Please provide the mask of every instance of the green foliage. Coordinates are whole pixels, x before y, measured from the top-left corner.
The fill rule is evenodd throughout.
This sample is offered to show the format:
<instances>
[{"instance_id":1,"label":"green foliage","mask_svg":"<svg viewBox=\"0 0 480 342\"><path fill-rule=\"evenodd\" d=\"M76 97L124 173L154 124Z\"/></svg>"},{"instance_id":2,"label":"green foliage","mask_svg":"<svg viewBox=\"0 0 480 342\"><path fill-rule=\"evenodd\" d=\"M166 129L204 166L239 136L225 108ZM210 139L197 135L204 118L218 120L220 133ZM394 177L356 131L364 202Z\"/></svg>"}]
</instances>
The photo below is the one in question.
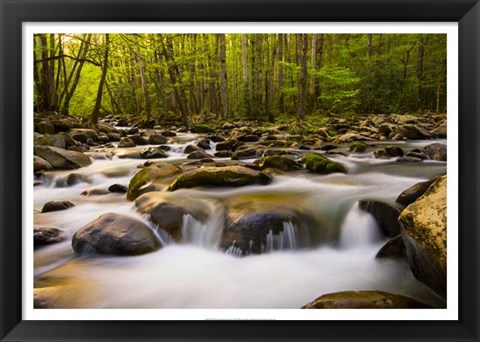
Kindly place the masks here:
<instances>
[{"instance_id":1,"label":"green foliage","mask_svg":"<svg viewBox=\"0 0 480 342\"><path fill-rule=\"evenodd\" d=\"M354 112L360 103L360 97L359 99L360 90L358 86L361 80L352 70L347 67L342 67L335 65L323 66L316 74L321 80L324 90L320 98L326 111L337 113L348 112Z\"/></svg>"}]
</instances>

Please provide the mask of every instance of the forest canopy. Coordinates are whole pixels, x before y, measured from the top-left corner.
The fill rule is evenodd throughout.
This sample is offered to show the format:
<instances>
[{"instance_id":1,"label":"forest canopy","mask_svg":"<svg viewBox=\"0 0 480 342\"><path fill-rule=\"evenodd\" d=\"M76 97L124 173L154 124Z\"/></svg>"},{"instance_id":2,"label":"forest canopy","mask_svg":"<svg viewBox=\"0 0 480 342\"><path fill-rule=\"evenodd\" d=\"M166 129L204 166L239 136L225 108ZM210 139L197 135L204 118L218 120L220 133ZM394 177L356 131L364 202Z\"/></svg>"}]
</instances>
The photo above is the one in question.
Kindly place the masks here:
<instances>
[{"instance_id":1,"label":"forest canopy","mask_svg":"<svg viewBox=\"0 0 480 342\"><path fill-rule=\"evenodd\" d=\"M442 34L165 34L66 34L34 34L34 99L36 112L56 112L68 115L87 117L95 124L101 116L109 114L138 116L169 124L183 124L187 126L193 118L216 117L220 119L242 119L274 122L282 118L290 118L303 121L307 116L344 115L384 113L446 112L446 35Z\"/></svg>"}]
</instances>

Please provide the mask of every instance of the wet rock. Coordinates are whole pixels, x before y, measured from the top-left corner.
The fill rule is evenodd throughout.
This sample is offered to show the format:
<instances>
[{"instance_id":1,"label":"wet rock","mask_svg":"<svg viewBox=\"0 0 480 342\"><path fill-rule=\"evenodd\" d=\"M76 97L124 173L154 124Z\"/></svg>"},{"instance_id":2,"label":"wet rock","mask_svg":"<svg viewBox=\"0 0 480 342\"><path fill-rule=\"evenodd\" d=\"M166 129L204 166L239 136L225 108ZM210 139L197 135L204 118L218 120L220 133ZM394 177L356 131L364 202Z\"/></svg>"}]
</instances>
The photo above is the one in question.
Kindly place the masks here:
<instances>
[{"instance_id":1,"label":"wet rock","mask_svg":"<svg viewBox=\"0 0 480 342\"><path fill-rule=\"evenodd\" d=\"M195 145L187 145L184 150L185 155L186 154L189 154L196 151L203 151L203 149Z\"/></svg>"},{"instance_id":2,"label":"wet rock","mask_svg":"<svg viewBox=\"0 0 480 342\"><path fill-rule=\"evenodd\" d=\"M255 142L259 141L259 137L257 135L251 134L244 134L246 135L241 135L237 136L236 140L243 142Z\"/></svg>"},{"instance_id":3,"label":"wet rock","mask_svg":"<svg viewBox=\"0 0 480 342\"><path fill-rule=\"evenodd\" d=\"M403 150L401 148L394 146L389 146L391 147L386 147L385 150L391 157L402 157L404 154Z\"/></svg>"},{"instance_id":4,"label":"wet rock","mask_svg":"<svg viewBox=\"0 0 480 342\"><path fill-rule=\"evenodd\" d=\"M209 154L202 150L197 150L199 151L194 151L190 153L187 157L187 159L202 159L209 158L209 159L213 158L213 156Z\"/></svg>"},{"instance_id":5,"label":"wet rock","mask_svg":"<svg viewBox=\"0 0 480 342\"><path fill-rule=\"evenodd\" d=\"M65 240L65 235L64 237L63 231L57 228L47 227L35 227L33 236L34 240L34 249L43 246L50 245L56 243L61 242Z\"/></svg>"},{"instance_id":6,"label":"wet rock","mask_svg":"<svg viewBox=\"0 0 480 342\"><path fill-rule=\"evenodd\" d=\"M49 146L34 146L34 154L42 158L51 164L54 168L61 169L74 169L90 165L92 163L89 157L80 152L71 151L57 148Z\"/></svg>"},{"instance_id":7,"label":"wet rock","mask_svg":"<svg viewBox=\"0 0 480 342\"><path fill-rule=\"evenodd\" d=\"M135 201L135 205L140 213L149 215L149 220L155 224L159 228L166 232L177 242L182 241L182 229L185 219L185 215L189 215L199 222L204 222L208 219L209 213L208 205L196 198L190 197L186 195L179 195L170 193L158 192L151 192L139 196Z\"/></svg>"},{"instance_id":8,"label":"wet rock","mask_svg":"<svg viewBox=\"0 0 480 342\"><path fill-rule=\"evenodd\" d=\"M260 184L264 185L269 183L273 180L269 175L241 166L228 166L224 167L203 167L186 172L177 177L170 185L168 189L170 192L182 188L190 188L203 186L224 187L235 187L256 184Z\"/></svg>"},{"instance_id":9,"label":"wet rock","mask_svg":"<svg viewBox=\"0 0 480 342\"><path fill-rule=\"evenodd\" d=\"M72 238L72 246L75 252L81 254L90 254L94 253L112 255L138 255L152 252L160 248L161 244L153 231L146 225L142 222L129 216L112 213L106 213L95 220L89 223L77 231Z\"/></svg>"},{"instance_id":10,"label":"wet rock","mask_svg":"<svg viewBox=\"0 0 480 342\"><path fill-rule=\"evenodd\" d=\"M119 184L112 184L108 189L109 192L114 193L127 193L128 189L126 186Z\"/></svg>"},{"instance_id":11,"label":"wet rock","mask_svg":"<svg viewBox=\"0 0 480 342\"><path fill-rule=\"evenodd\" d=\"M233 151L233 147L236 145L238 145L238 141L234 140L225 140L227 141L219 142L216 146L216 151Z\"/></svg>"},{"instance_id":12,"label":"wet rock","mask_svg":"<svg viewBox=\"0 0 480 342\"><path fill-rule=\"evenodd\" d=\"M267 168L275 168L283 171L287 171L298 170L303 169L302 165L291 159L287 157L279 156L268 156L261 159L258 164L260 170L263 170Z\"/></svg>"},{"instance_id":13,"label":"wet rock","mask_svg":"<svg viewBox=\"0 0 480 342\"><path fill-rule=\"evenodd\" d=\"M222 142L226 140L222 137L218 135L208 135L207 138L208 139L213 142L216 143Z\"/></svg>"},{"instance_id":14,"label":"wet rock","mask_svg":"<svg viewBox=\"0 0 480 342\"><path fill-rule=\"evenodd\" d=\"M384 236L390 238L394 237L400 234L400 225L398 222L398 218L400 214L400 210L394 207L387 203L381 201L375 200L360 200L359 203L359 208L364 211L372 215L376 221Z\"/></svg>"},{"instance_id":15,"label":"wet rock","mask_svg":"<svg viewBox=\"0 0 480 342\"><path fill-rule=\"evenodd\" d=\"M395 161L398 162L420 162L424 161L422 159L410 156L406 156L404 157L400 157Z\"/></svg>"},{"instance_id":16,"label":"wet rock","mask_svg":"<svg viewBox=\"0 0 480 342\"><path fill-rule=\"evenodd\" d=\"M312 246L320 242L320 223L309 213L305 211L291 201L291 197L287 200L268 196L240 196L229 199L226 222L221 241L220 247L224 249L234 248L240 251L243 255L252 253L257 254L270 250L293 249ZM285 245L280 246L280 233L283 237L282 241ZM274 235L279 239L274 243ZM270 235L270 242L266 241Z\"/></svg>"},{"instance_id":17,"label":"wet rock","mask_svg":"<svg viewBox=\"0 0 480 342\"><path fill-rule=\"evenodd\" d=\"M98 189L88 189L82 192L81 195L81 196L92 197L90 196L95 196L106 195L110 193L107 189L102 189L96 188Z\"/></svg>"},{"instance_id":18,"label":"wet rock","mask_svg":"<svg viewBox=\"0 0 480 342\"><path fill-rule=\"evenodd\" d=\"M48 212L64 210L75 206L74 205L73 203L69 201L48 201L43 207L41 212L44 213Z\"/></svg>"},{"instance_id":19,"label":"wet rock","mask_svg":"<svg viewBox=\"0 0 480 342\"><path fill-rule=\"evenodd\" d=\"M42 171L45 170L49 170L53 169L53 166L48 162L44 159L38 156L34 156L34 172Z\"/></svg>"},{"instance_id":20,"label":"wet rock","mask_svg":"<svg viewBox=\"0 0 480 342\"><path fill-rule=\"evenodd\" d=\"M376 257L381 259L384 258L405 258L406 256L406 252L404 243L401 235L399 235L395 237L386 242L384 246L377 252Z\"/></svg>"},{"instance_id":21,"label":"wet rock","mask_svg":"<svg viewBox=\"0 0 480 342\"><path fill-rule=\"evenodd\" d=\"M445 144L437 143L433 143L423 148L423 152L429 157L429 159L440 161L447 161L447 147Z\"/></svg>"},{"instance_id":22,"label":"wet rock","mask_svg":"<svg viewBox=\"0 0 480 342\"><path fill-rule=\"evenodd\" d=\"M129 137L122 137L118 145L119 148L124 148L135 147L136 145L134 141Z\"/></svg>"},{"instance_id":23,"label":"wet rock","mask_svg":"<svg viewBox=\"0 0 480 342\"><path fill-rule=\"evenodd\" d=\"M210 144L210 140L208 139L204 139L200 140L197 144L197 146L205 150L207 150L211 148Z\"/></svg>"},{"instance_id":24,"label":"wet rock","mask_svg":"<svg viewBox=\"0 0 480 342\"><path fill-rule=\"evenodd\" d=\"M168 158L168 154L160 147L146 147L140 151L140 154L141 158L146 159Z\"/></svg>"},{"instance_id":25,"label":"wet rock","mask_svg":"<svg viewBox=\"0 0 480 342\"><path fill-rule=\"evenodd\" d=\"M403 210L399 218L402 229L402 237L406 247L407 255L411 270L415 277L427 285L443 298L446 298L446 269L447 255L446 226L447 214L446 191L447 177L443 176L437 178L423 195Z\"/></svg>"},{"instance_id":26,"label":"wet rock","mask_svg":"<svg viewBox=\"0 0 480 342\"><path fill-rule=\"evenodd\" d=\"M215 128L212 126L204 124L200 124L196 125L192 125L190 128L190 132L193 133L211 133L215 132Z\"/></svg>"},{"instance_id":27,"label":"wet rock","mask_svg":"<svg viewBox=\"0 0 480 342\"><path fill-rule=\"evenodd\" d=\"M330 144L326 144L321 146L317 149L324 151L328 151L336 149L340 146L336 145Z\"/></svg>"},{"instance_id":28,"label":"wet rock","mask_svg":"<svg viewBox=\"0 0 480 342\"><path fill-rule=\"evenodd\" d=\"M183 171L177 166L170 163L162 162L157 162L151 164L148 166L141 169L130 181L127 194L127 199L132 201L140 195L147 192L163 189L170 179Z\"/></svg>"},{"instance_id":29,"label":"wet rock","mask_svg":"<svg viewBox=\"0 0 480 342\"><path fill-rule=\"evenodd\" d=\"M326 174L338 172L342 173L346 173L347 171L345 167L342 164L335 162L324 156L316 153L308 153L305 157L305 164L307 169L313 172L321 174Z\"/></svg>"},{"instance_id":30,"label":"wet rock","mask_svg":"<svg viewBox=\"0 0 480 342\"><path fill-rule=\"evenodd\" d=\"M174 132L167 130L163 130L165 131L161 131L161 135L165 136L166 137L174 137L178 135Z\"/></svg>"},{"instance_id":31,"label":"wet rock","mask_svg":"<svg viewBox=\"0 0 480 342\"><path fill-rule=\"evenodd\" d=\"M246 148L248 149L239 150L235 151L231 156L232 160L238 160L255 158L259 156L259 152L258 148Z\"/></svg>"},{"instance_id":32,"label":"wet rock","mask_svg":"<svg viewBox=\"0 0 480 342\"><path fill-rule=\"evenodd\" d=\"M406 157L410 157L417 158L421 160L424 160L428 158L428 156L421 152L413 151L411 151L406 154Z\"/></svg>"},{"instance_id":33,"label":"wet rock","mask_svg":"<svg viewBox=\"0 0 480 342\"><path fill-rule=\"evenodd\" d=\"M376 149L374 152L374 154L375 158L380 159L390 159L391 157L391 155L384 149Z\"/></svg>"},{"instance_id":34,"label":"wet rock","mask_svg":"<svg viewBox=\"0 0 480 342\"><path fill-rule=\"evenodd\" d=\"M332 309L337 308L339 309L358 308L431 308L430 305L423 303L409 297L404 296L380 291L344 291L342 292L332 293L323 295L303 307L305 309Z\"/></svg>"},{"instance_id":35,"label":"wet rock","mask_svg":"<svg viewBox=\"0 0 480 342\"><path fill-rule=\"evenodd\" d=\"M358 141L351 144L350 147L349 151L352 153L361 153L365 152L368 146L368 145L362 142Z\"/></svg>"},{"instance_id":36,"label":"wet rock","mask_svg":"<svg viewBox=\"0 0 480 342\"><path fill-rule=\"evenodd\" d=\"M168 140L166 136L159 134L153 134L149 136L148 141L149 144L154 144L158 145L162 144L166 144Z\"/></svg>"},{"instance_id":37,"label":"wet rock","mask_svg":"<svg viewBox=\"0 0 480 342\"><path fill-rule=\"evenodd\" d=\"M147 141L144 137L138 134L135 134L130 136L130 139L133 140L136 145L147 145L148 142Z\"/></svg>"},{"instance_id":38,"label":"wet rock","mask_svg":"<svg viewBox=\"0 0 480 342\"><path fill-rule=\"evenodd\" d=\"M409 188L405 190L397 197L396 202L404 206L407 206L414 202L421 196L425 193L430 186L436 180L436 176L430 180L424 182L420 182L415 184Z\"/></svg>"}]
</instances>

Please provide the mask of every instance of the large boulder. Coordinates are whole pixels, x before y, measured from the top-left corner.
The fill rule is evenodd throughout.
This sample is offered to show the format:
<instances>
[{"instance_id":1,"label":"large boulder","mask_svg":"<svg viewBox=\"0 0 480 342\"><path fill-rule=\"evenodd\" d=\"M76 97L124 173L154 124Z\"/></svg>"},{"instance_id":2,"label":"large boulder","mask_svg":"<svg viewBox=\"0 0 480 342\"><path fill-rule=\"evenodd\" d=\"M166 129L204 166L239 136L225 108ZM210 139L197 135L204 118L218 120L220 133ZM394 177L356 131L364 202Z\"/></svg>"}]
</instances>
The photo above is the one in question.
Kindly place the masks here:
<instances>
[{"instance_id":1,"label":"large boulder","mask_svg":"<svg viewBox=\"0 0 480 342\"><path fill-rule=\"evenodd\" d=\"M50 134L46 134L42 135L42 134L35 133L34 136L34 145L43 146L51 146L64 149L67 147L65 137L64 135L58 134L54 135Z\"/></svg>"},{"instance_id":2,"label":"large boulder","mask_svg":"<svg viewBox=\"0 0 480 342\"><path fill-rule=\"evenodd\" d=\"M341 164L331 160L325 156L315 153L308 153L305 157L305 164L308 170L316 173L323 174L336 173L334 172L346 173L347 171L345 167Z\"/></svg>"},{"instance_id":3,"label":"large boulder","mask_svg":"<svg viewBox=\"0 0 480 342\"><path fill-rule=\"evenodd\" d=\"M130 181L127 193L127 199L132 201L140 195L147 192L158 190L162 190L172 177L182 172L182 170L177 166L173 164L164 162L157 162L143 168L138 172L135 175Z\"/></svg>"},{"instance_id":4,"label":"large boulder","mask_svg":"<svg viewBox=\"0 0 480 342\"><path fill-rule=\"evenodd\" d=\"M399 218L402 228L402 235L406 248L407 256L412 272L416 278L423 282L445 299L446 295L447 231L446 233L447 212L446 189L447 177L443 176L438 178L421 197L404 209ZM450 227L451 230L456 227Z\"/></svg>"},{"instance_id":5,"label":"large boulder","mask_svg":"<svg viewBox=\"0 0 480 342\"><path fill-rule=\"evenodd\" d=\"M123 137L119 142L118 147L120 148L124 148L135 147L136 145L133 139L129 137Z\"/></svg>"},{"instance_id":6,"label":"large boulder","mask_svg":"<svg viewBox=\"0 0 480 342\"><path fill-rule=\"evenodd\" d=\"M322 241L321 225L312 214L303 209L298 205L299 199L293 194L273 194L241 195L229 199L225 225L220 246L224 249L235 248L244 255L251 253L256 254L272 250L291 249L314 246Z\"/></svg>"},{"instance_id":7,"label":"large boulder","mask_svg":"<svg viewBox=\"0 0 480 342\"><path fill-rule=\"evenodd\" d=\"M205 222L209 215L209 211L208 207L204 202L192 197L175 193L155 192L150 192L140 196L135 200L135 204L139 212L143 214L147 214L150 221L154 223L159 228L168 233L175 241L180 242L182 239L182 229L185 215L189 215L198 221Z\"/></svg>"},{"instance_id":8,"label":"large boulder","mask_svg":"<svg viewBox=\"0 0 480 342\"><path fill-rule=\"evenodd\" d=\"M164 135L160 134L153 134L149 136L148 141L149 144L166 144L168 140Z\"/></svg>"},{"instance_id":9,"label":"large boulder","mask_svg":"<svg viewBox=\"0 0 480 342\"><path fill-rule=\"evenodd\" d=\"M168 190L173 191L182 188L190 188L203 186L220 187L235 187L256 184L269 184L272 180L271 176L265 173L257 171L241 166L226 166L224 167L203 167L191 170L180 175L170 184Z\"/></svg>"},{"instance_id":10,"label":"large boulder","mask_svg":"<svg viewBox=\"0 0 480 342\"><path fill-rule=\"evenodd\" d=\"M84 154L80 152L72 151L53 147L49 146L34 146L34 155L38 156L42 158L51 164L54 168L61 169L74 169L87 166L91 164L92 162L89 157Z\"/></svg>"},{"instance_id":11,"label":"large boulder","mask_svg":"<svg viewBox=\"0 0 480 342\"><path fill-rule=\"evenodd\" d=\"M161 247L160 241L152 230L144 223L129 216L112 213L106 213L86 225L76 232L72 239L72 246L75 252L81 254L89 254L94 253L112 255L139 255L155 251Z\"/></svg>"},{"instance_id":12,"label":"large boulder","mask_svg":"<svg viewBox=\"0 0 480 342\"><path fill-rule=\"evenodd\" d=\"M400 225L398 222L398 218L400 214L400 210L396 208L385 202L376 200L367 199L359 201L359 208L364 211L370 213L374 218L382 232L385 237L391 238L396 236L400 234Z\"/></svg>"},{"instance_id":13,"label":"large boulder","mask_svg":"<svg viewBox=\"0 0 480 342\"><path fill-rule=\"evenodd\" d=\"M420 302L412 298L396 294L379 291L344 291L342 292L332 293L323 295L303 307L305 309L332 309L336 308L340 309L357 308L431 308L430 305Z\"/></svg>"},{"instance_id":14,"label":"large boulder","mask_svg":"<svg viewBox=\"0 0 480 342\"><path fill-rule=\"evenodd\" d=\"M162 148L158 147L144 147L140 152L140 153L141 158L148 159L168 158L168 155Z\"/></svg>"}]
</instances>

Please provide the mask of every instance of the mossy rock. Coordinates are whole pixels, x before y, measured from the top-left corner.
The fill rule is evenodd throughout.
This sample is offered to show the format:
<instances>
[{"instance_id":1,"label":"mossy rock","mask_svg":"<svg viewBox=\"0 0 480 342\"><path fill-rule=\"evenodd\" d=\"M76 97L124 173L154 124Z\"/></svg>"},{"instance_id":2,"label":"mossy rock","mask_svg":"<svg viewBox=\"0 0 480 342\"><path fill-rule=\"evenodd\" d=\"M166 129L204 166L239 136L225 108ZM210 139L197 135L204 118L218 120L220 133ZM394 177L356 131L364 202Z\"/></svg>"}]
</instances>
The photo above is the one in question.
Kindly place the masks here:
<instances>
[{"instance_id":1,"label":"mossy rock","mask_svg":"<svg viewBox=\"0 0 480 342\"><path fill-rule=\"evenodd\" d=\"M327 174L339 172L340 173L347 173L346 168L341 164L333 161L328 158L316 153L308 153L305 157L305 162L307 169L313 172L321 174Z\"/></svg>"},{"instance_id":2,"label":"mossy rock","mask_svg":"<svg viewBox=\"0 0 480 342\"><path fill-rule=\"evenodd\" d=\"M410 268L415 277L427 285L443 298L446 298L447 244L447 209L446 192L447 176L437 178L434 182L422 196L403 210L399 217L399 221L402 229L402 237L406 247L407 255L410 264Z\"/></svg>"},{"instance_id":3,"label":"mossy rock","mask_svg":"<svg viewBox=\"0 0 480 342\"><path fill-rule=\"evenodd\" d=\"M290 158L277 155L273 156L268 156L261 159L258 164L261 171L268 168L275 168L280 170L285 171L299 170L303 168L300 164Z\"/></svg>"},{"instance_id":4,"label":"mossy rock","mask_svg":"<svg viewBox=\"0 0 480 342\"><path fill-rule=\"evenodd\" d=\"M412 298L400 295L379 291L345 291L341 292L333 293L323 295L312 302L304 306L305 309L324 309L371 308L431 308L430 305L420 302Z\"/></svg>"},{"instance_id":5,"label":"mossy rock","mask_svg":"<svg viewBox=\"0 0 480 342\"><path fill-rule=\"evenodd\" d=\"M218 187L235 187L256 184L268 184L272 181L272 177L264 173L240 166L227 166L225 167L204 167L188 171L177 177L170 185L168 189L170 191L174 191L181 188L190 188L203 186Z\"/></svg>"},{"instance_id":6,"label":"mossy rock","mask_svg":"<svg viewBox=\"0 0 480 342\"><path fill-rule=\"evenodd\" d=\"M197 125L192 125L190 129L191 133L211 133L215 132L215 128L213 126L205 124L199 124Z\"/></svg>"},{"instance_id":7,"label":"mossy rock","mask_svg":"<svg viewBox=\"0 0 480 342\"><path fill-rule=\"evenodd\" d=\"M351 144L350 147L349 151L353 153L361 153L365 152L368 146L366 143L359 141L358 141Z\"/></svg>"},{"instance_id":8,"label":"mossy rock","mask_svg":"<svg viewBox=\"0 0 480 342\"><path fill-rule=\"evenodd\" d=\"M182 172L182 170L177 166L170 163L162 162L156 162L140 170L130 181L127 193L127 199L132 201L140 195L150 191L158 190L158 185L167 184L170 178Z\"/></svg>"}]
</instances>

